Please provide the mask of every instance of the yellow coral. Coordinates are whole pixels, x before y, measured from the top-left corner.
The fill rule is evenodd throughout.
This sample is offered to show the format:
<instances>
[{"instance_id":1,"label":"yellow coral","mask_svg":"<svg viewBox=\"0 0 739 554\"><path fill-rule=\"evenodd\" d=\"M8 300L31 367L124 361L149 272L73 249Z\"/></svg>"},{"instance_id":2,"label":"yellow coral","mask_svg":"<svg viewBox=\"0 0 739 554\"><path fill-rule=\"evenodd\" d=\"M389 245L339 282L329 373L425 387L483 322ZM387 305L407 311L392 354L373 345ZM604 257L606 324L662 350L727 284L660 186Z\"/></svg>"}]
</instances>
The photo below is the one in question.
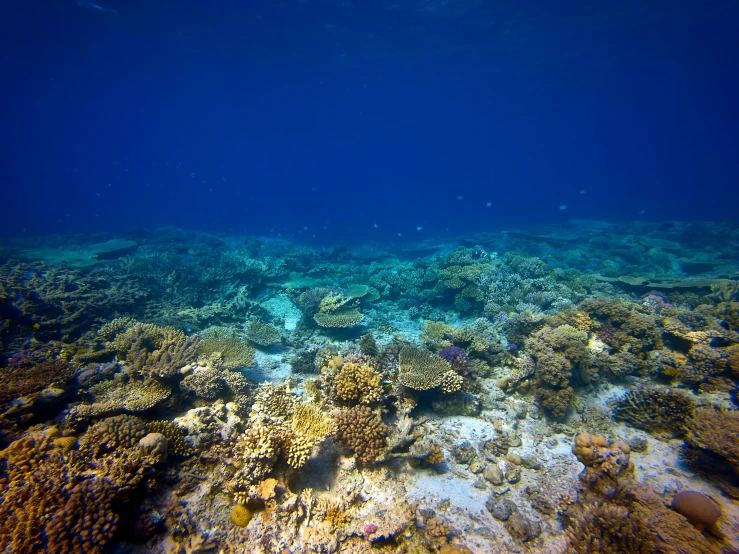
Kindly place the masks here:
<instances>
[{"instance_id":1,"label":"yellow coral","mask_svg":"<svg viewBox=\"0 0 739 554\"><path fill-rule=\"evenodd\" d=\"M461 390L464 378L451 370L446 372L442 375L442 379L440 384L440 388L441 392L447 394L455 392Z\"/></svg>"},{"instance_id":2,"label":"yellow coral","mask_svg":"<svg viewBox=\"0 0 739 554\"><path fill-rule=\"evenodd\" d=\"M295 432L312 442L312 444L324 439L327 436L335 433L335 423L314 403L300 403L295 406L293 414L292 427Z\"/></svg>"},{"instance_id":3,"label":"yellow coral","mask_svg":"<svg viewBox=\"0 0 739 554\"><path fill-rule=\"evenodd\" d=\"M365 404L371 404L382 399L383 388L381 384L382 376L370 365L350 362L344 364L339 372L335 375L335 382L338 396L343 400Z\"/></svg>"},{"instance_id":4,"label":"yellow coral","mask_svg":"<svg viewBox=\"0 0 739 554\"><path fill-rule=\"evenodd\" d=\"M252 511L243 505L235 505L231 511L230 518L233 524L239 527L246 527L252 519L253 515Z\"/></svg>"}]
</instances>

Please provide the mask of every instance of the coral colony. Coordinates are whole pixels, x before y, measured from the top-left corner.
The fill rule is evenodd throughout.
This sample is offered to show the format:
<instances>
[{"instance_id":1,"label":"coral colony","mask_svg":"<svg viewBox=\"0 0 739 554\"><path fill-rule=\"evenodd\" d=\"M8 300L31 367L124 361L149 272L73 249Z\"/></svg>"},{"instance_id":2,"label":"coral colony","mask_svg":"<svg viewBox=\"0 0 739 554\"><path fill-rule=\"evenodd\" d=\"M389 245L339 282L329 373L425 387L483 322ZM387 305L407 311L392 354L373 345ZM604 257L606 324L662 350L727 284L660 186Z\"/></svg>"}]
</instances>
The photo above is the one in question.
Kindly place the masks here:
<instances>
[{"instance_id":1,"label":"coral colony","mask_svg":"<svg viewBox=\"0 0 739 554\"><path fill-rule=\"evenodd\" d=\"M169 229L87 243L78 237L44 250L13 242L4 245L0 262L0 483L2 487L1 550L16 553L62 552L439 553L547 552L596 553L719 553L739 550L739 414L736 397L739 367L739 267L728 236L739 236L732 224L691 225L692 243L681 245L682 226L617 225L588 227L584 221L577 227L474 235L454 244L421 237L424 255L407 257L401 249L380 249L369 259L344 248L315 248L275 238L219 236Z\"/></svg>"}]
</instances>

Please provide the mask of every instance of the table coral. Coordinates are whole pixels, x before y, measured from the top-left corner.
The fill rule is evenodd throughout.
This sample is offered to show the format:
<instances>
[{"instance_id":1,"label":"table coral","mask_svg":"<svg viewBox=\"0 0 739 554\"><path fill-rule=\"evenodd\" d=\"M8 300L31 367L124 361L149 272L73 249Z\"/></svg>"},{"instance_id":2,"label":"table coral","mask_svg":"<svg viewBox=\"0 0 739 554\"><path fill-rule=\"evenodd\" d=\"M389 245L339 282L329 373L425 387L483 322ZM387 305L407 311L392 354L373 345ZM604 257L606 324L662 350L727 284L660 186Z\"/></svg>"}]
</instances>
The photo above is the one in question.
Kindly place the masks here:
<instances>
[{"instance_id":1,"label":"table coral","mask_svg":"<svg viewBox=\"0 0 739 554\"><path fill-rule=\"evenodd\" d=\"M281 342L282 338L278 329L271 324L265 324L257 320L254 320L249 323L246 328L246 335L247 339L261 346L266 347Z\"/></svg>"},{"instance_id":2,"label":"table coral","mask_svg":"<svg viewBox=\"0 0 739 554\"><path fill-rule=\"evenodd\" d=\"M320 327L327 328L347 328L357 325L362 322L364 317L356 308L342 308L330 313L326 313L320 312L314 315L314 320Z\"/></svg>"},{"instance_id":3,"label":"table coral","mask_svg":"<svg viewBox=\"0 0 739 554\"><path fill-rule=\"evenodd\" d=\"M445 360L427 351L408 345L401 348L399 354L399 365L398 380L402 385L415 390L427 390L437 387L441 384L445 374L451 370L451 365Z\"/></svg>"},{"instance_id":4,"label":"table coral","mask_svg":"<svg viewBox=\"0 0 739 554\"><path fill-rule=\"evenodd\" d=\"M241 369L246 367L251 363L256 352L254 348L248 345L236 337L233 332L223 327L211 327L203 332L196 351L198 357L206 357L217 353L220 364L224 369L233 370Z\"/></svg>"}]
</instances>

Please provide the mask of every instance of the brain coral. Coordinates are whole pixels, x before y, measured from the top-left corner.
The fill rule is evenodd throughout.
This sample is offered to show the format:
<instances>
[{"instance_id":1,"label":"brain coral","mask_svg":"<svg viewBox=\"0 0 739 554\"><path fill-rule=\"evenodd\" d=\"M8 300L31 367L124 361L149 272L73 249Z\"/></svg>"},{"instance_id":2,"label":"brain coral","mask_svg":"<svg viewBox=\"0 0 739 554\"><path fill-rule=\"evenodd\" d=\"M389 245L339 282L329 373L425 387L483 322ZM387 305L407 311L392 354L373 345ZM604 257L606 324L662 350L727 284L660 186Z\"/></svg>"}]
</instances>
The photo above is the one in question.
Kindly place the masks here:
<instances>
[{"instance_id":1,"label":"brain coral","mask_svg":"<svg viewBox=\"0 0 739 554\"><path fill-rule=\"evenodd\" d=\"M441 384L445 374L451 370L451 365L445 360L427 351L412 346L406 345L401 348L399 354L399 366L398 379L401 384L409 388L416 390L426 390L437 387Z\"/></svg>"},{"instance_id":2,"label":"brain coral","mask_svg":"<svg viewBox=\"0 0 739 554\"><path fill-rule=\"evenodd\" d=\"M281 342L282 338L278 329L271 324L264 324L259 321L255 320L247 324L246 333L246 337L251 341L261 346L266 347Z\"/></svg>"},{"instance_id":3,"label":"brain coral","mask_svg":"<svg viewBox=\"0 0 739 554\"><path fill-rule=\"evenodd\" d=\"M347 362L341 368L334 378L338 396L343 400L355 403L370 404L380 401L383 396L383 388L381 384L382 376L371 365L359 363Z\"/></svg>"},{"instance_id":4,"label":"brain coral","mask_svg":"<svg viewBox=\"0 0 739 554\"><path fill-rule=\"evenodd\" d=\"M356 406L348 410L341 411L336 417L338 436L342 444L353 451L358 464L367 466L373 464L387 445L387 428L378 415L366 406Z\"/></svg>"}]
</instances>

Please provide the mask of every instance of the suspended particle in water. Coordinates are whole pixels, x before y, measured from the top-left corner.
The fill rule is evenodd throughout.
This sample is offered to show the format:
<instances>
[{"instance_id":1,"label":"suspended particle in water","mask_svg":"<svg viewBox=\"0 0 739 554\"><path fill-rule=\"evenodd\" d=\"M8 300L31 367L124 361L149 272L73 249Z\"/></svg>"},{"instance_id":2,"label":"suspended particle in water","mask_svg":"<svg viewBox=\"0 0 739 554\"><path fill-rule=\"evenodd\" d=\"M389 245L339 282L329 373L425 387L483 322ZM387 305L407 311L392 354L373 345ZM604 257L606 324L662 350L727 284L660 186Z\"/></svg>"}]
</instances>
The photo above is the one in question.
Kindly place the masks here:
<instances>
[{"instance_id":1,"label":"suspended particle in water","mask_svg":"<svg viewBox=\"0 0 739 554\"><path fill-rule=\"evenodd\" d=\"M578 192L582 195L586 194L586 190L582 189Z\"/></svg>"},{"instance_id":2,"label":"suspended particle in water","mask_svg":"<svg viewBox=\"0 0 739 554\"><path fill-rule=\"evenodd\" d=\"M486 205L487 207L491 207L492 206L492 202L487 202Z\"/></svg>"},{"instance_id":3,"label":"suspended particle in water","mask_svg":"<svg viewBox=\"0 0 739 554\"><path fill-rule=\"evenodd\" d=\"M417 226L416 230L419 231L420 231L424 228L421 226Z\"/></svg>"},{"instance_id":4,"label":"suspended particle in water","mask_svg":"<svg viewBox=\"0 0 739 554\"><path fill-rule=\"evenodd\" d=\"M559 207L560 210L565 210L569 207L568 206L564 204Z\"/></svg>"}]
</instances>

